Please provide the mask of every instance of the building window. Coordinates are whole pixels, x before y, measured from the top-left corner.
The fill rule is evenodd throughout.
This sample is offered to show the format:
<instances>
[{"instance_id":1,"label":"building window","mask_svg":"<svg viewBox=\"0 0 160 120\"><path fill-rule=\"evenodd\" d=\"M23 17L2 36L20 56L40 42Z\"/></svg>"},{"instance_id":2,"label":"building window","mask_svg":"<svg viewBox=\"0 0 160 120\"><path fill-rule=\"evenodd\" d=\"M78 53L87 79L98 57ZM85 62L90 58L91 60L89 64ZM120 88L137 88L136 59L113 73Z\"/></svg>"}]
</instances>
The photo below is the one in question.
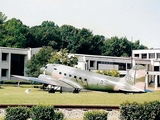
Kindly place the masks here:
<instances>
[{"instance_id":1,"label":"building window","mask_svg":"<svg viewBox=\"0 0 160 120\"><path fill-rule=\"evenodd\" d=\"M157 58L160 58L160 53L157 53Z\"/></svg>"},{"instance_id":2,"label":"building window","mask_svg":"<svg viewBox=\"0 0 160 120\"><path fill-rule=\"evenodd\" d=\"M135 57L139 58L139 54L134 54L134 58Z\"/></svg>"},{"instance_id":3,"label":"building window","mask_svg":"<svg viewBox=\"0 0 160 120\"><path fill-rule=\"evenodd\" d=\"M131 69L132 65L129 63L127 63L127 69Z\"/></svg>"},{"instance_id":4,"label":"building window","mask_svg":"<svg viewBox=\"0 0 160 120\"><path fill-rule=\"evenodd\" d=\"M2 61L7 61L7 53L2 53Z\"/></svg>"},{"instance_id":5,"label":"building window","mask_svg":"<svg viewBox=\"0 0 160 120\"><path fill-rule=\"evenodd\" d=\"M126 70L126 63L119 63L119 70Z\"/></svg>"},{"instance_id":6,"label":"building window","mask_svg":"<svg viewBox=\"0 0 160 120\"><path fill-rule=\"evenodd\" d=\"M159 71L159 66L154 66L154 71Z\"/></svg>"},{"instance_id":7,"label":"building window","mask_svg":"<svg viewBox=\"0 0 160 120\"><path fill-rule=\"evenodd\" d=\"M94 65L95 61L90 61L90 67L94 67Z\"/></svg>"},{"instance_id":8,"label":"building window","mask_svg":"<svg viewBox=\"0 0 160 120\"><path fill-rule=\"evenodd\" d=\"M2 74L2 77L6 77L7 75L7 69L3 69L1 70Z\"/></svg>"},{"instance_id":9,"label":"building window","mask_svg":"<svg viewBox=\"0 0 160 120\"><path fill-rule=\"evenodd\" d=\"M149 53L149 58L154 58L155 60L155 53Z\"/></svg>"},{"instance_id":10,"label":"building window","mask_svg":"<svg viewBox=\"0 0 160 120\"><path fill-rule=\"evenodd\" d=\"M147 58L147 54L142 54L142 59L143 59Z\"/></svg>"}]
</instances>

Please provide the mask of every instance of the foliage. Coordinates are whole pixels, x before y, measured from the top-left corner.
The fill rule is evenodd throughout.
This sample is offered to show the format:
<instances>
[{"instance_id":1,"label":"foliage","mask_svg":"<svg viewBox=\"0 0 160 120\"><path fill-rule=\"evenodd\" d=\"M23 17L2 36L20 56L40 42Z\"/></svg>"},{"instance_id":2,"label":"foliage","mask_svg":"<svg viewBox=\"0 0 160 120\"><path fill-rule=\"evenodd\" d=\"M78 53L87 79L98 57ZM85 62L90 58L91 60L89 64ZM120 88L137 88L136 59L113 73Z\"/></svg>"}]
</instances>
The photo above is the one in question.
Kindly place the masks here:
<instances>
[{"instance_id":1,"label":"foliage","mask_svg":"<svg viewBox=\"0 0 160 120\"><path fill-rule=\"evenodd\" d=\"M33 47L49 46L50 46L56 49L59 49L59 47L61 44L61 40L59 38L58 25L57 25L53 22L49 21L45 21L43 22L42 23L42 24L38 26L34 26L30 28L30 32L32 39L30 39L29 43L28 41L28 46Z\"/></svg>"},{"instance_id":2,"label":"foliage","mask_svg":"<svg viewBox=\"0 0 160 120\"><path fill-rule=\"evenodd\" d=\"M6 21L7 17L6 15L1 12L0 13L0 24L2 24Z\"/></svg>"},{"instance_id":3,"label":"foliage","mask_svg":"<svg viewBox=\"0 0 160 120\"><path fill-rule=\"evenodd\" d=\"M30 110L26 107L19 106L17 107L7 107L6 109L6 113L5 120L27 120L29 118L30 114Z\"/></svg>"},{"instance_id":4,"label":"foliage","mask_svg":"<svg viewBox=\"0 0 160 120\"><path fill-rule=\"evenodd\" d=\"M55 112L55 116L54 120L64 120L64 114L62 112L58 111Z\"/></svg>"},{"instance_id":5,"label":"foliage","mask_svg":"<svg viewBox=\"0 0 160 120\"><path fill-rule=\"evenodd\" d=\"M78 60L77 57L71 56L73 55L70 56L67 49L62 49L58 52L55 51L49 61L49 63L64 64L64 65L73 66L76 64L77 64Z\"/></svg>"},{"instance_id":6,"label":"foliage","mask_svg":"<svg viewBox=\"0 0 160 120\"><path fill-rule=\"evenodd\" d=\"M131 56L131 51L130 42L126 39L128 38L120 38L119 40L119 38L115 36L116 37L111 37L111 38L106 40L104 43L103 50L102 54L108 56L118 56L116 57L125 56L123 55Z\"/></svg>"},{"instance_id":7,"label":"foliage","mask_svg":"<svg viewBox=\"0 0 160 120\"><path fill-rule=\"evenodd\" d=\"M33 106L31 109L31 116L32 120L54 120L55 115L54 108L53 106L49 105L39 105L37 106Z\"/></svg>"},{"instance_id":8,"label":"foliage","mask_svg":"<svg viewBox=\"0 0 160 120\"><path fill-rule=\"evenodd\" d=\"M31 109L30 109L26 107L21 106L15 107L7 107L6 109L6 113L5 120L27 120L28 118L32 118L32 120L64 120L64 114L61 112L54 112L54 107L50 105L38 105L36 106L32 106Z\"/></svg>"},{"instance_id":9,"label":"foliage","mask_svg":"<svg viewBox=\"0 0 160 120\"><path fill-rule=\"evenodd\" d=\"M85 112L84 115L83 119L86 120L107 120L108 112L107 112L103 110L93 110L91 111Z\"/></svg>"},{"instance_id":10,"label":"foliage","mask_svg":"<svg viewBox=\"0 0 160 120\"><path fill-rule=\"evenodd\" d=\"M21 21L14 18L12 19L7 21L4 25L5 34L4 38L0 41L0 45L4 47L10 47L21 48L25 48L26 46L27 37L26 39L28 32L28 27L24 25L23 24Z\"/></svg>"},{"instance_id":11,"label":"foliage","mask_svg":"<svg viewBox=\"0 0 160 120\"><path fill-rule=\"evenodd\" d=\"M131 103L127 102L120 105L120 116L121 120L159 120L160 118L160 102L158 101L154 101L150 102L146 103L148 102L146 102L142 104L140 103L135 102Z\"/></svg>"},{"instance_id":12,"label":"foliage","mask_svg":"<svg viewBox=\"0 0 160 120\"><path fill-rule=\"evenodd\" d=\"M33 55L29 61L28 61L26 65L27 69L26 72L28 75L29 76L37 77L40 73L40 69L41 67L46 65L48 62L48 61L51 57L53 51L52 47L47 46L43 46L45 47L42 47L38 53Z\"/></svg>"},{"instance_id":13,"label":"foliage","mask_svg":"<svg viewBox=\"0 0 160 120\"><path fill-rule=\"evenodd\" d=\"M141 44L140 45L140 40L136 40L133 44L132 42L133 46L132 44L133 48L133 50L142 49L147 49L147 47Z\"/></svg>"},{"instance_id":14,"label":"foliage","mask_svg":"<svg viewBox=\"0 0 160 120\"><path fill-rule=\"evenodd\" d=\"M118 70L101 70L103 71L99 70L96 72L100 74L116 77L119 77L119 73L120 74Z\"/></svg>"},{"instance_id":15,"label":"foliage","mask_svg":"<svg viewBox=\"0 0 160 120\"><path fill-rule=\"evenodd\" d=\"M58 25L51 21L43 21L41 25L33 26L34 27L29 27L25 25L19 20L15 18L9 19L11 20L6 21L7 17L1 11L0 14L0 46L7 47L23 48L30 47L35 47L50 46L56 50L58 51L62 49L67 49L69 53L85 54L98 55L115 56L119 57L121 56L126 57L130 57L131 55L131 48L136 49L147 49L147 47L143 45L141 45L139 40L137 40L133 43L129 41L128 41L126 37L119 38L115 36L108 39L107 39L102 35L94 35L92 31L86 28L79 29L74 27L75 26L67 25L62 25L60 28Z\"/></svg>"}]
</instances>

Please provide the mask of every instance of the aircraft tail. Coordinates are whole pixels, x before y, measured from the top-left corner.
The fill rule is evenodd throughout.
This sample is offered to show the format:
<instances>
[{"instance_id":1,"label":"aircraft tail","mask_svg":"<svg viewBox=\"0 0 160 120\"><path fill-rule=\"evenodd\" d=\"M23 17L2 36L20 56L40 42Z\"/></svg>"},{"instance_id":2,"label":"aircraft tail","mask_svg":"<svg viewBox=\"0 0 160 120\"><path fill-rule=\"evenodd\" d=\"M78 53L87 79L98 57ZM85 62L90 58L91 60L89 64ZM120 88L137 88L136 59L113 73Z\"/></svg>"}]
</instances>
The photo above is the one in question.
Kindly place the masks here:
<instances>
[{"instance_id":1,"label":"aircraft tail","mask_svg":"<svg viewBox=\"0 0 160 120\"><path fill-rule=\"evenodd\" d=\"M145 88L145 82L146 68L144 66L140 65L136 65L130 70L129 71L126 75L125 78L125 82L136 87L144 90Z\"/></svg>"}]
</instances>

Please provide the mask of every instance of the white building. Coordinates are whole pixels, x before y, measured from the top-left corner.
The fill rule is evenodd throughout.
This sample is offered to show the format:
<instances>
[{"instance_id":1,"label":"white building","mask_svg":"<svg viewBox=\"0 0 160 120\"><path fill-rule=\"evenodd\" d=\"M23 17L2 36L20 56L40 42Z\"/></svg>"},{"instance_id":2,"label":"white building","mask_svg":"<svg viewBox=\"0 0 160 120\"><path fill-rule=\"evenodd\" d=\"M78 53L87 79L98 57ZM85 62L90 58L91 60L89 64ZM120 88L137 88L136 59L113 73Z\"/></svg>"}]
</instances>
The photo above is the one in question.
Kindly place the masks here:
<instances>
[{"instance_id":1,"label":"white building","mask_svg":"<svg viewBox=\"0 0 160 120\"><path fill-rule=\"evenodd\" d=\"M28 48L24 49L16 48L0 47L0 79L3 80L7 80L11 78L9 77L13 74L20 75L26 75L25 73L26 67L25 65L28 60L30 59L33 54L37 53L40 49L41 48L32 48L34 49Z\"/></svg>"},{"instance_id":2,"label":"white building","mask_svg":"<svg viewBox=\"0 0 160 120\"><path fill-rule=\"evenodd\" d=\"M74 55L78 57L78 63L77 67L80 68L87 70L112 70L110 69L118 70L122 76L125 75L127 70L131 68L131 58L125 57L117 57L107 56L93 55L77 54Z\"/></svg>"},{"instance_id":3,"label":"white building","mask_svg":"<svg viewBox=\"0 0 160 120\"><path fill-rule=\"evenodd\" d=\"M146 82L147 86L154 86L156 91L157 87L160 87L160 76L159 78L160 74L160 49L148 49L146 50L133 50L132 53L132 57L134 58L133 63L133 65L137 64L141 64L145 65L148 72L148 75L146 77Z\"/></svg>"}]
</instances>

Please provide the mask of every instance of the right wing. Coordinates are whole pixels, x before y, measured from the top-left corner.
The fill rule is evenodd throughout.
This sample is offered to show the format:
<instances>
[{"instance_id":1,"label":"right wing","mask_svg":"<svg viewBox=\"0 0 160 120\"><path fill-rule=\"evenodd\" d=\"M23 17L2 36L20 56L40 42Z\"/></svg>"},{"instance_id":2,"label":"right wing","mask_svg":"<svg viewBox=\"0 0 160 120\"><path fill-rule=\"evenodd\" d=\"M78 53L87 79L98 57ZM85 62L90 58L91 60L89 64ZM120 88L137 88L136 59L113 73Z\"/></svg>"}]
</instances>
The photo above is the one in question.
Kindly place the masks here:
<instances>
[{"instance_id":1,"label":"right wing","mask_svg":"<svg viewBox=\"0 0 160 120\"><path fill-rule=\"evenodd\" d=\"M27 77L23 76L13 75L11 76L16 77L22 79L33 81L46 84L58 86L62 87L71 88L75 88L73 85L69 84L55 78L54 78L51 76L40 74L38 78L34 77Z\"/></svg>"}]
</instances>

